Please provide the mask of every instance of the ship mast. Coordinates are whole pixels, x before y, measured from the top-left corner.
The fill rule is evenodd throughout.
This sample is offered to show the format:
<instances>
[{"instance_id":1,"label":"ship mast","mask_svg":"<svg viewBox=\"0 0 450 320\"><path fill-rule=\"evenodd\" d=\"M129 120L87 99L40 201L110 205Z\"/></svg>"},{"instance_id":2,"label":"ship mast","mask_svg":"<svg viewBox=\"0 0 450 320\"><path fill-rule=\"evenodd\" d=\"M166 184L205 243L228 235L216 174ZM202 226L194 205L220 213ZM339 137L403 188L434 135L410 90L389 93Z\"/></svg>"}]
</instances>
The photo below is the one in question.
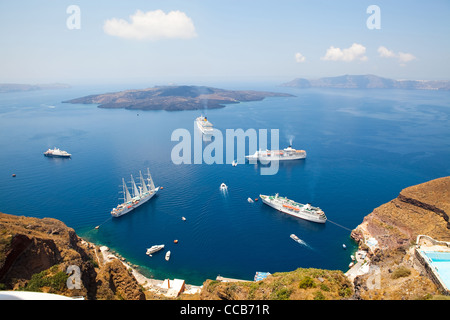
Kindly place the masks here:
<instances>
[{"instance_id":1,"label":"ship mast","mask_svg":"<svg viewBox=\"0 0 450 320\"><path fill-rule=\"evenodd\" d=\"M155 186L150 173L149 168L147 168L147 176L148 186L150 190L150 191L154 191L155 190Z\"/></svg>"},{"instance_id":2,"label":"ship mast","mask_svg":"<svg viewBox=\"0 0 450 320\"><path fill-rule=\"evenodd\" d=\"M131 181L133 193L133 197L139 197L140 194L134 180L132 174L131 176Z\"/></svg>"},{"instance_id":3,"label":"ship mast","mask_svg":"<svg viewBox=\"0 0 450 320\"><path fill-rule=\"evenodd\" d=\"M122 188L123 186L124 202L124 203L127 202L131 201L132 199L127 187L127 186L124 179L122 178L123 183Z\"/></svg>"},{"instance_id":4,"label":"ship mast","mask_svg":"<svg viewBox=\"0 0 450 320\"><path fill-rule=\"evenodd\" d=\"M148 191L148 189L144 179L142 175L141 171L139 171L140 175L140 183L142 190L143 193L147 193Z\"/></svg>"}]
</instances>

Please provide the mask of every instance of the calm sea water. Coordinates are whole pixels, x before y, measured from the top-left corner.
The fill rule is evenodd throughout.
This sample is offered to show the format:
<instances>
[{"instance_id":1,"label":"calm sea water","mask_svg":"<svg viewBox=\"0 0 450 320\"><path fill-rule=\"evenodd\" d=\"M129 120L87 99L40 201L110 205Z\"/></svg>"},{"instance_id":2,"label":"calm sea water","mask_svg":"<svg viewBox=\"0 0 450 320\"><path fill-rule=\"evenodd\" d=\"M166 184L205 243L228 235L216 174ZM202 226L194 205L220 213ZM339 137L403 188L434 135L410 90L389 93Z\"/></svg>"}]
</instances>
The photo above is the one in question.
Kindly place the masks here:
<instances>
[{"instance_id":1,"label":"calm sea water","mask_svg":"<svg viewBox=\"0 0 450 320\"><path fill-rule=\"evenodd\" d=\"M165 112L98 109L95 105L64 105L61 101L86 95L135 88L130 86L76 87L70 89L0 94L0 211L10 214L60 219L90 241L110 247L140 267L143 274L157 278L181 278L192 284L199 284L218 275L252 280L256 271L290 271L300 267L316 267L346 271L354 245L349 237L350 233L374 208L394 198L405 187L450 174L450 93L434 91L298 89L275 87L257 87L250 84L243 89L270 90L295 94L293 98L268 98L262 101L230 105L225 108L207 111L207 116L217 129L280 129L280 147L287 147L291 140L294 148L307 150L307 160L282 163L276 175L262 176L258 165L242 164L237 166L213 164L174 165L171 160L171 150L177 143L170 140L174 129L185 128L194 134L194 119L200 115L200 111ZM119 219L111 219L109 211L118 203L120 179L135 176L149 167L156 184L164 188L151 201ZM324 226L290 217L258 202L250 204L246 198L278 193L300 202L321 206L329 220ZM53 159L44 157L43 152L55 146L74 154L71 159ZM165 244L172 253L170 261L164 261L164 251L150 257L144 253L153 244ZM300 245L288 237L293 232L308 245ZM223 181L228 185L228 194L222 194L218 188Z\"/></svg>"}]
</instances>

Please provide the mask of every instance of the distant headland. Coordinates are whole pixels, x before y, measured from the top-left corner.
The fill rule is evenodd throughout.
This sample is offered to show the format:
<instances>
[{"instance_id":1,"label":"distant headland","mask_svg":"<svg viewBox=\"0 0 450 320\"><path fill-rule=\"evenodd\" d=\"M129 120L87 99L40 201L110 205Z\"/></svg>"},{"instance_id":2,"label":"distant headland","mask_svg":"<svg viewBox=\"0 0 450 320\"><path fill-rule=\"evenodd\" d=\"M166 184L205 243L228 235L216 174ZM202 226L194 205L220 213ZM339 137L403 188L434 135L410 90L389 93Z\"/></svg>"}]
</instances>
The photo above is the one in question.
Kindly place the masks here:
<instances>
[{"instance_id":1,"label":"distant headland","mask_svg":"<svg viewBox=\"0 0 450 320\"><path fill-rule=\"evenodd\" d=\"M402 89L425 90L450 90L450 81L444 80L396 80L368 74L370 75L345 75L333 77L327 77L315 79L311 79L297 78L281 85L285 87L308 88L333 88L356 89Z\"/></svg>"},{"instance_id":2,"label":"distant headland","mask_svg":"<svg viewBox=\"0 0 450 320\"><path fill-rule=\"evenodd\" d=\"M36 85L29 84L25 84L5 83L0 83L0 93L15 92L34 91L39 90L60 89L66 88L70 88L70 85L66 84L59 83L47 84L34 84Z\"/></svg>"},{"instance_id":3,"label":"distant headland","mask_svg":"<svg viewBox=\"0 0 450 320\"><path fill-rule=\"evenodd\" d=\"M98 108L119 108L143 110L163 110L170 111L193 110L211 109L222 108L227 104L251 101L257 101L262 100L267 97L292 97L293 95L282 93L255 91L249 90L245 91L227 90L203 86L191 86L184 85L180 86L157 86L150 88L139 90L131 90L87 96L66 101L62 103L85 104L99 104Z\"/></svg>"}]
</instances>

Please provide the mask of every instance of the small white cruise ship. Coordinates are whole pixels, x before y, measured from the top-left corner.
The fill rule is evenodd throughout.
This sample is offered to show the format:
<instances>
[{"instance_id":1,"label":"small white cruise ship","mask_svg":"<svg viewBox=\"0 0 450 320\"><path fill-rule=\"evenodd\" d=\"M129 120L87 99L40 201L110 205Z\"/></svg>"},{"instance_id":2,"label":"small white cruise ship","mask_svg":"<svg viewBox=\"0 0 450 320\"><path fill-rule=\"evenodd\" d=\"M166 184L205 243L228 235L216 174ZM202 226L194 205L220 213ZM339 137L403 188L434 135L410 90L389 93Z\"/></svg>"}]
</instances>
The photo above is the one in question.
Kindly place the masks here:
<instances>
[{"instance_id":1,"label":"small white cruise ship","mask_svg":"<svg viewBox=\"0 0 450 320\"><path fill-rule=\"evenodd\" d=\"M260 195L260 197L265 204L270 206L277 210L293 216L299 218L310 221L318 223L326 223L327 218L322 210L318 207L314 207L309 204L301 204L289 199L285 197L279 197L278 193L274 196Z\"/></svg>"},{"instance_id":2,"label":"small white cruise ship","mask_svg":"<svg viewBox=\"0 0 450 320\"><path fill-rule=\"evenodd\" d=\"M155 187L154 183L150 174L149 169L147 169L147 177L148 178L144 179L140 171L140 184L139 188L138 188L131 174L132 196L130 193L124 179L122 179L123 197L123 202L116 207L112 209L111 214L114 217L119 217L133 210L149 200L157 193L160 187Z\"/></svg>"},{"instance_id":3,"label":"small white cruise ship","mask_svg":"<svg viewBox=\"0 0 450 320\"><path fill-rule=\"evenodd\" d=\"M282 150L268 150L264 151L260 150L251 155L245 156L249 160L253 160L274 161L287 160L291 160L306 159L306 150L296 150L290 146Z\"/></svg>"},{"instance_id":4,"label":"small white cruise ship","mask_svg":"<svg viewBox=\"0 0 450 320\"><path fill-rule=\"evenodd\" d=\"M151 258L152 256L152 254L161 250L164 249L165 245L163 244L161 245L154 245L151 247L147 249L146 254L150 256Z\"/></svg>"},{"instance_id":5,"label":"small white cruise ship","mask_svg":"<svg viewBox=\"0 0 450 320\"><path fill-rule=\"evenodd\" d=\"M203 134L212 134L213 132L213 127L212 123L208 121L206 117L202 116L201 116L196 119L197 126Z\"/></svg>"},{"instance_id":6,"label":"small white cruise ship","mask_svg":"<svg viewBox=\"0 0 450 320\"><path fill-rule=\"evenodd\" d=\"M45 156L50 157L71 157L71 154L65 151L55 147L54 149L49 149L45 152L44 153Z\"/></svg>"}]
</instances>

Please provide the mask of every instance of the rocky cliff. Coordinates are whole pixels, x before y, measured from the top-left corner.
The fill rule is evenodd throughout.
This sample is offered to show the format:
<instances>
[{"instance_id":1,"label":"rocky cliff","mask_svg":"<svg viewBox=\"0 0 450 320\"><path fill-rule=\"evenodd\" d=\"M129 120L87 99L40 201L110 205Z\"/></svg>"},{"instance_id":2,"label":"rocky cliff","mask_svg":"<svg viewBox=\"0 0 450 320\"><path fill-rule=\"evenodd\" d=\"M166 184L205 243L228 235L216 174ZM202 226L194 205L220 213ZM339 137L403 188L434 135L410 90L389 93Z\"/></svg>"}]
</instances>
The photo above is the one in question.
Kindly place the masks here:
<instances>
[{"instance_id":1,"label":"rocky cliff","mask_svg":"<svg viewBox=\"0 0 450 320\"><path fill-rule=\"evenodd\" d=\"M407 246L412 242L414 242L419 234L425 234L442 241L450 241L450 224L449 220L450 208L450 177L444 177L414 186L409 187L401 191L398 197L385 204L373 210L373 212L366 216L361 224L352 233L352 237L359 242L365 238L373 237L378 241L378 245L382 250L393 249Z\"/></svg>"},{"instance_id":2,"label":"rocky cliff","mask_svg":"<svg viewBox=\"0 0 450 320\"><path fill-rule=\"evenodd\" d=\"M352 238L359 243L360 248L367 250L371 265L377 272L355 278L356 296L363 299L422 299L440 295L438 289L426 275L423 268L414 257L414 245L418 235L424 234L440 241L450 241L450 225L449 221L450 205L450 177L444 177L409 187L401 191L397 198L373 210L351 234ZM378 281L376 285L372 282L375 278Z\"/></svg>"},{"instance_id":3,"label":"rocky cliff","mask_svg":"<svg viewBox=\"0 0 450 320\"><path fill-rule=\"evenodd\" d=\"M79 238L73 229L68 227L59 220L47 218L41 219L20 216L16 216L0 213L0 289L7 290L27 290L61 294L68 296L82 296L88 299L126 299L130 300L145 299L145 296L134 278L123 264L116 260L109 262L103 261L97 247ZM67 280L72 281L73 285L67 285Z\"/></svg>"}]
</instances>

